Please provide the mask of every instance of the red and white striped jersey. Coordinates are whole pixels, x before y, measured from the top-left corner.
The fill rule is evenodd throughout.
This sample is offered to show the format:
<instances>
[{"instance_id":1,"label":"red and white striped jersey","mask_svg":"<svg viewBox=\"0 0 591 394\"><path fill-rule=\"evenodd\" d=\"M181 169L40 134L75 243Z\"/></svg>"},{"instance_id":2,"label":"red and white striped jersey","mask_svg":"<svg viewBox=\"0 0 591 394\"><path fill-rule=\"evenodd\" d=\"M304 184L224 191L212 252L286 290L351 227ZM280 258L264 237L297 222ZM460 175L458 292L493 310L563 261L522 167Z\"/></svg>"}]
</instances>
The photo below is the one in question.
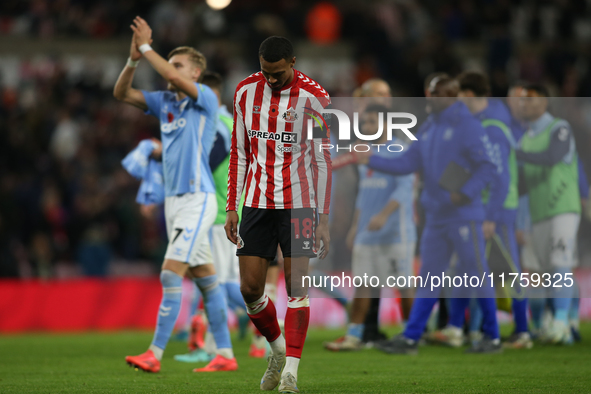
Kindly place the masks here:
<instances>
[{"instance_id":1,"label":"red and white striped jersey","mask_svg":"<svg viewBox=\"0 0 591 394\"><path fill-rule=\"evenodd\" d=\"M331 167L330 152L326 149L320 150L320 144L330 144L328 132L321 138L307 139L307 127L308 113L322 113L323 108L330 104L330 96L319 84L295 69L293 82L276 91L272 90L261 72L253 74L241 82L237 87L234 98L234 125L230 155L227 201L226 211L238 209L243 190L245 194L245 206L256 208L274 209L317 208L320 214L328 214L329 210L331 185Z\"/></svg>"}]
</instances>

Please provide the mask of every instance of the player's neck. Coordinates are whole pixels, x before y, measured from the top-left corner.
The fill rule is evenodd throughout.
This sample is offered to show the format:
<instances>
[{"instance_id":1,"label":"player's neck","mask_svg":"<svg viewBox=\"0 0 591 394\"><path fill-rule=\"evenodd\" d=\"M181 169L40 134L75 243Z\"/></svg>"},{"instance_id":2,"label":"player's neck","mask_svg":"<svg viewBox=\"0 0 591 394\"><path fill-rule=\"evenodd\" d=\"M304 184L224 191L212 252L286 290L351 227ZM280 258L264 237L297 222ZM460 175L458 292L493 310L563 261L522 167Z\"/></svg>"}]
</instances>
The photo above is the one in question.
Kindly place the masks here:
<instances>
[{"instance_id":1,"label":"player's neck","mask_svg":"<svg viewBox=\"0 0 591 394\"><path fill-rule=\"evenodd\" d=\"M293 81L295 76L295 72L293 68L290 68L291 74L290 76L284 84L282 89L283 89L291 85Z\"/></svg>"},{"instance_id":2,"label":"player's neck","mask_svg":"<svg viewBox=\"0 0 591 394\"><path fill-rule=\"evenodd\" d=\"M176 97L177 101L181 101L188 96L183 92L179 91L176 92Z\"/></svg>"}]
</instances>

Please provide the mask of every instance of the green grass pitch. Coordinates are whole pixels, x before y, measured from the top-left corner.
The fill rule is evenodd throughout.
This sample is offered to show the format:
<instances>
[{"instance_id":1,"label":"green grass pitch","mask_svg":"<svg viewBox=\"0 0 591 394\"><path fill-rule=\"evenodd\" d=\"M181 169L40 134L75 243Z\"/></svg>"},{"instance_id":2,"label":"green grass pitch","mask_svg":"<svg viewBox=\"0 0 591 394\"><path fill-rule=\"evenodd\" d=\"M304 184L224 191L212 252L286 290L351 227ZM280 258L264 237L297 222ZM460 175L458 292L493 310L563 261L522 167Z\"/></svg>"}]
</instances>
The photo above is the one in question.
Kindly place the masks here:
<instances>
[{"instance_id":1,"label":"green grass pitch","mask_svg":"<svg viewBox=\"0 0 591 394\"><path fill-rule=\"evenodd\" d=\"M531 350L507 351L499 355L464 355L463 350L429 346L421 348L418 356L391 356L371 349L353 353L333 353L323 350L322 341L336 339L344 330L310 330L299 372L299 385L302 393L557 393L591 393L591 322L582 326L583 342L569 347L535 345ZM166 351L160 374L152 374L136 371L125 364L124 355L143 353L151 339L151 332L120 332L59 335L36 334L26 335L6 335L0 337L0 393L260 393L259 382L266 365L264 360L247 357L249 340L234 342L240 370L234 372L199 374L191 372L193 368L204 364L186 364L174 361L172 355L185 352L185 344L172 341Z\"/></svg>"}]
</instances>

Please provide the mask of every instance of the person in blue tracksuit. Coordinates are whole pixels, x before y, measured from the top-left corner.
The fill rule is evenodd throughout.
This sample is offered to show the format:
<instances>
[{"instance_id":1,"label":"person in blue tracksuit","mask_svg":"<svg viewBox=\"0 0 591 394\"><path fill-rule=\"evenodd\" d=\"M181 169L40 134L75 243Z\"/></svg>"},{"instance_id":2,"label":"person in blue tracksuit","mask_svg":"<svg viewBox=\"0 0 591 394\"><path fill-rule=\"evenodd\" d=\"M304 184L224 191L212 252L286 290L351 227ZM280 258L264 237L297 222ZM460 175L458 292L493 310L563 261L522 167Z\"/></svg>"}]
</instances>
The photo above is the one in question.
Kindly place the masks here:
<instances>
[{"instance_id":1,"label":"person in blue tracksuit","mask_svg":"<svg viewBox=\"0 0 591 394\"><path fill-rule=\"evenodd\" d=\"M440 287L431 288L433 274L441 277L448 267L453 253L458 255L457 275L480 276L489 274L485 256L485 245L482 226L486 214L481 197L484 188L496 178L496 167L489 156L490 145L485 130L464 104L457 101L458 85L456 79L442 78L433 86L429 103L433 113L432 121L421 133L420 139L411 145L407 152L396 158L384 158L365 153L357 154L358 162L375 170L400 175L420 171L423 175L424 187L421 197L421 202L426 212L426 224L421 241L422 265L420 275L422 279L431 281L418 288L408 323L404 332L390 340L377 344L378 348L388 353L412 354L417 352L418 344L432 309L442 291ZM471 347L467 352L490 353L501 351L494 293L490 283L486 283L477 293L483 313L483 329L486 335L483 340ZM471 174L459 191L450 192L440 186L439 182L445 170L453 161ZM474 295L473 288L466 288L460 296L469 297Z\"/></svg>"},{"instance_id":2,"label":"person in blue tracksuit","mask_svg":"<svg viewBox=\"0 0 591 394\"><path fill-rule=\"evenodd\" d=\"M514 138L515 132L510 128L515 122L508 109L500 100L487 98L490 94L490 85L486 75L476 72L466 72L457 77L460 87L459 98L464 102L475 117L480 121L488 136L492 150L492 160L496 166L498 175L488 188L486 196L486 217L483 227L485 239L489 240L496 234L504 249L508 251L514 264L513 268L517 273L521 272L517 241L515 235L515 227L518 203L518 173L515 155L516 142ZM534 344L528 331L527 314L527 299L515 289L504 288L513 297L512 308L515 324L515 331L503 345L508 348L531 348ZM464 298L452 300L452 308L450 322L450 331L455 334L460 333L463 326L465 306L468 300ZM471 331L480 331L479 318L474 319L479 313L478 308L471 308Z\"/></svg>"}]
</instances>

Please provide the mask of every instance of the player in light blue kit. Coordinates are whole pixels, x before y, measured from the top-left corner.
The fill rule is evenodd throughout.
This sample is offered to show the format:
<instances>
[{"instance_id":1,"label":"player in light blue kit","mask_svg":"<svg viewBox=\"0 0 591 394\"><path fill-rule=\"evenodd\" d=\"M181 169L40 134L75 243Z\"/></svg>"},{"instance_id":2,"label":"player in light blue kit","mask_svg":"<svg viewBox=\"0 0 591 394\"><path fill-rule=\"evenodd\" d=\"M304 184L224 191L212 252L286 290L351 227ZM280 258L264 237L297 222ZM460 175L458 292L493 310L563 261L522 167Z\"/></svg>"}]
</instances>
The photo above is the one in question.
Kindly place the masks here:
<instances>
[{"instance_id":1,"label":"player in light blue kit","mask_svg":"<svg viewBox=\"0 0 591 394\"><path fill-rule=\"evenodd\" d=\"M359 192L357 197L355 214L347 241L352 250L352 272L354 276L367 277L377 276L382 284L387 283L388 276L403 276L407 278L414 274L412 266L416 239L416 227L413 220L413 197L414 175L396 176L372 170L365 165L359 165ZM362 341L365 319L372 299L380 296L380 288L361 287L356 289L350 313L350 321L346 335L334 341L325 343L325 348L334 351L360 350L363 346ZM362 115L361 132L368 135L374 134L378 128L380 113L384 114L388 113L388 109L382 105L370 104ZM403 297L412 297L412 288L405 286L399 289ZM375 148L374 155L392 157L383 145L379 152ZM375 144L384 144L388 142L386 132ZM398 139L392 143L402 144Z\"/></svg>"},{"instance_id":2,"label":"player in light blue kit","mask_svg":"<svg viewBox=\"0 0 591 394\"><path fill-rule=\"evenodd\" d=\"M203 372L237 369L237 364L233 353L227 326L226 303L224 293L219 284L212 261L212 255L208 240L208 232L218 212L212 175L209 165L209 155L213 145L218 104L217 98L211 89L196 82L206 67L206 60L202 54L190 47L178 47L170 53L167 62L150 47L151 29L142 18L137 17L131 27L134 32L129 59L114 88L114 95L117 99L142 109L160 120L162 147L152 153L154 157L161 156L163 164L165 195L165 213L169 243L160 275L163 291L154 338L148 350L139 356L127 356L126 363L149 372L158 372L164 350L170 337L180 310L183 277L189 271L204 296L205 306L218 348L216 357L205 367L194 371ZM142 55L168 83L168 91L149 92L133 89L131 85L136 65Z\"/></svg>"}]
</instances>

